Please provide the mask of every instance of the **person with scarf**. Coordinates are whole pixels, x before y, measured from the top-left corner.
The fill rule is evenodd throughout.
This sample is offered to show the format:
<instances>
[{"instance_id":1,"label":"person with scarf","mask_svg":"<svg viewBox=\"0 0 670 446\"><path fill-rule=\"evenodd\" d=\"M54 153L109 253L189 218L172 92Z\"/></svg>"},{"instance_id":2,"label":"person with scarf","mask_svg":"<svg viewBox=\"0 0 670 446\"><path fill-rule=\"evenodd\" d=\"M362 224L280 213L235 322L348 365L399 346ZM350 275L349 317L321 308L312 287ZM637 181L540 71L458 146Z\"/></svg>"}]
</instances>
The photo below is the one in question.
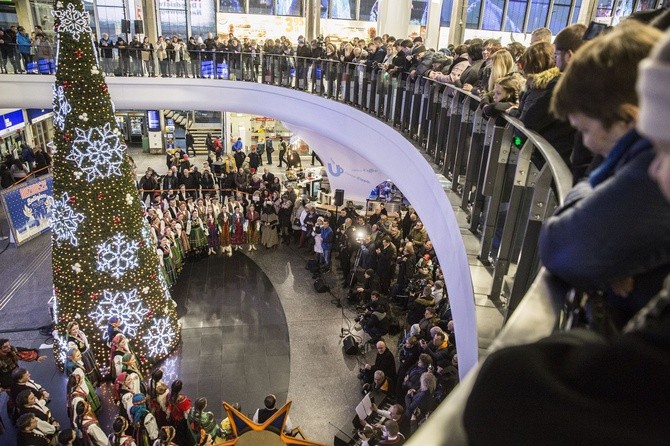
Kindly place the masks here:
<instances>
[{"instance_id":1,"label":"person with scarf","mask_svg":"<svg viewBox=\"0 0 670 446\"><path fill-rule=\"evenodd\" d=\"M195 401L193 406L187 414L187 424L191 435L196 445L213 444L223 439L218 425L214 418L213 412L205 411L207 404L207 398L200 398Z\"/></svg>"},{"instance_id":2,"label":"person with scarf","mask_svg":"<svg viewBox=\"0 0 670 446\"><path fill-rule=\"evenodd\" d=\"M112 378L116 378L123 371L123 358L125 354L132 353L127 338L121 332L112 338L110 353L110 366L112 373Z\"/></svg>"},{"instance_id":3,"label":"person with scarf","mask_svg":"<svg viewBox=\"0 0 670 446\"><path fill-rule=\"evenodd\" d=\"M102 404L95 390L95 388L89 380L85 373L80 353L77 348L73 348L68 351L65 366L66 375L71 376L75 376L79 388L81 393L86 396L87 401L90 405L93 411L97 413L100 409Z\"/></svg>"},{"instance_id":4,"label":"person with scarf","mask_svg":"<svg viewBox=\"0 0 670 446\"><path fill-rule=\"evenodd\" d=\"M147 407L146 402L147 402L146 397L141 392L132 397L132 406L130 409L130 415L131 415L135 430L135 441L138 446L150 446L158 437L158 426L156 420Z\"/></svg>"},{"instance_id":5,"label":"person with scarf","mask_svg":"<svg viewBox=\"0 0 670 446\"><path fill-rule=\"evenodd\" d=\"M67 324L68 335L67 340L69 348L77 348L81 354L81 359L86 376L93 386L98 387L102 380L100 372L96 363L92 349L84 332L80 330L78 322L73 321Z\"/></svg>"},{"instance_id":6,"label":"person with scarf","mask_svg":"<svg viewBox=\"0 0 670 446\"><path fill-rule=\"evenodd\" d=\"M137 381L137 376L124 373L118 374L118 376L114 384L114 400L118 407L118 415L130 421L131 418L129 409L132 407L132 398L134 394L139 393L139 385Z\"/></svg>"}]
</instances>

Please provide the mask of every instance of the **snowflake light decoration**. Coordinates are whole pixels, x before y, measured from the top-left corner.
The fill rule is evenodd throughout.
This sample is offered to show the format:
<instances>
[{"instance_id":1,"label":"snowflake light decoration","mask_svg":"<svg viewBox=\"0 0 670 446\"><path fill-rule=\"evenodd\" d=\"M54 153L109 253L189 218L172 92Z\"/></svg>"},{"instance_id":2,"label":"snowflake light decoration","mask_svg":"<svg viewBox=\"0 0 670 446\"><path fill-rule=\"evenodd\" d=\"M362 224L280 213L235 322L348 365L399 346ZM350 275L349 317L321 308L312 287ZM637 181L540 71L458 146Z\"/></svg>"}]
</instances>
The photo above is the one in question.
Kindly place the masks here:
<instances>
[{"instance_id":1,"label":"snowflake light decoration","mask_svg":"<svg viewBox=\"0 0 670 446\"><path fill-rule=\"evenodd\" d=\"M86 131L80 128L75 128L76 138L72 144L72 149L71 153L67 155L66 159L75 163L86 175L86 179L90 182L100 178L106 178L112 176L122 176L121 168L124 158L124 151L126 147L121 141L120 137L116 133L112 131L110 123L106 123L103 127L95 127L91 128Z\"/></svg>"},{"instance_id":2,"label":"snowflake light decoration","mask_svg":"<svg viewBox=\"0 0 670 446\"><path fill-rule=\"evenodd\" d=\"M79 225L85 218L83 214L75 212L70 205L70 198L68 194L64 193L61 199L52 201L52 212L51 227L57 243L65 241L76 247L78 246L78 241L76 234Z\"/></svg>"},{"instance_id":3,"label":"snowflake light decoration","mask_svg":"<svg viewBox=\"0 0 670 446\"><path fill-rule=\"evenodd\" d=\"M95 322L96 326L100 329L104 339L107 340L107 327L108 319L112 316L117 316L122 320L124 334L128 337L135 337L145 315L149 312L144 306L143 302L138 298L138 294L136 288L126 292L122 291L117 291L103 290L102 295L96 308L89 315Z\"/></svg>"},{"instance_id":4,"label":"snowflake light decoration","mask_svg":"<svg viewBox=\"0 0 670 446\"><path fill-rule=\"evenodd\" d=\"M65 9L57 9L52 11L52 15L59 21L58 28L58 32L71 34L74 39L79 41L82 33L92 33L89 20L89 15L87 11L81 11L74 7L73 3L69 3Z\"/></svg>"},{"instance_id":5,"label":"snowflake light decoration","mask_svg":"<svg viewBox=\"0 0 670 446\"><path fill-rule=\"evenodd\" d=\"M63 86L57 86L52 86L53 92L53 111L54 109L53 121L54 125L58 127L62 132L65 127L65 120L67 116L71 111L71 106L66 97Z\"/></svg>"},{"instance_id":6,"label":"snowflake light decoration","mask_svg":"<svg viewBox=\"0 0 670 446\"><path fill-rule=\"evenodd\" d=\"M121 233L117 233L98 247L98 253L97 270L103 272L107 272L114 278L118 279L124 275L127 271L138 267L139 263L137 253L139 246L138 241L131 240Z\"/></svg>"},{"instance_id":7,"label":"snowflake light decoration","mask_svg":"<svg viewBox=\"0 0 670 446\"><path fill-rule=\"evenodd\" d=\"M148 348L149 357L156 357L160 355L167 355L169 352L169 347L175 335L175 331L171 325L168 318L164 317L165 318L154 318L151 327L143 338Z\"/></svg>"}]
</instances>

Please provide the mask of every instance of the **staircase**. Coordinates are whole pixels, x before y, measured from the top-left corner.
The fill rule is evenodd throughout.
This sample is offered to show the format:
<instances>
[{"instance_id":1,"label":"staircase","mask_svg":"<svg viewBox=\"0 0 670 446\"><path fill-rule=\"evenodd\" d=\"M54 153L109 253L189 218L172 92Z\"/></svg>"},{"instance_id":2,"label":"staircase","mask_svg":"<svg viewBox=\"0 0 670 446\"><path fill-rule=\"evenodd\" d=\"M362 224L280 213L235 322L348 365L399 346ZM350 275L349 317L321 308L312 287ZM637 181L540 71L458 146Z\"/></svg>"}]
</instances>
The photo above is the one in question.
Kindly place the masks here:
<instances>
[{"instance_id":1,"label":"staircase","mask_svg":"<svg viewBox=\"0 0 670 446\"><path fill-rule=\"evenodd\" d=\"M205 142L208 133L211 133L213 140L216 136L220 138L224 148L226 148L226 144L221 137L221 127L211 124L193 124L188 129L194 139L194 146L196 155L200 155L207 156L207 150ZM214 157L213 153L211 157Z\"/></svg>"},{"instance_id":2,"label":"staircase","mask_svg":"<svg viewBox=\"0 0 670 446\"><path fill-rule=\"evenodd\" d=\"M176 125L178 125L188 130L190 123L188 117L188 112L184 111L174 110L165 110L164 115L165 119L172 119Z\"/></svg>"}]
</instances>

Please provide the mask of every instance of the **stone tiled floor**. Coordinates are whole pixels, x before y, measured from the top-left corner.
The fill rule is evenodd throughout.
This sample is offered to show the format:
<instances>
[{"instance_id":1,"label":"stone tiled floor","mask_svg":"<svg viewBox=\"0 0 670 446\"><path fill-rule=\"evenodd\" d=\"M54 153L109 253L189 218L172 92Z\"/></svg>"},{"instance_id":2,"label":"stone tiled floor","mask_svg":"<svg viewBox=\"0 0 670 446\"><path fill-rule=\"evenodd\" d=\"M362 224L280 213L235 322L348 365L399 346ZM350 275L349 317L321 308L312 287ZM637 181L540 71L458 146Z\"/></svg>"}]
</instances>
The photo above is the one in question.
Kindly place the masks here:
<instances>
[{"instance_id":1,"label":"stone tiled floor","mask_svg":"<svg viewBox=\"0 0 670 446\"><path fill-rule=\"evenodd\" d=\"M220 399L242 402L244 412L253 412L268 392L276 393L280 401L293 400L291 418L312 439L331 445L336 430L328 421L339 427L347 426L359 399L357 369L366 359L362 357L349 357L342 354L340 333L354 314L347 310L343 312L330 302L332 295L314 293L311 277L303 267L311 254L283 246L278 250L236 254L231 258L217 256L187 265L173 291L182 315L183 342L179 349L163 366L169 382L177 377L184 380L186 393L192 398L207 396L216 415L221 416ZM0 330L12 332L0 336L10 338L14 344L30 347L44 346L43 353L50 354L48 336L33 329L48 324L50 320L48 300L51 296L50 240L48 233L17 249L11 246L0 257ZM486 296L490 283L490 272L476 260L477 240L467 232L464 213L455 205L455 211L463 232L475 286L480 349L486 347L500 329L502 315ZM45 364L27 364L36 380L53 392L51 408L57 418L65 422L64 399L65 380L49 359ZM164 157L146 155L134 149L132 153L141 174L150 165L162 174ZM0 440L0 444L13 444L11 426L5 422L9 430ZM110 388L103 388L103 399L111 399ZM338 281L332 272L327 279L334 287ZM334 293L338 297L344 291L335 286ZM303 165L309 165L309 158L303 158ZM112 419L109 411L102 418ZM0 413L6 421L4 408Z\"/></svg>"}]
</instances>

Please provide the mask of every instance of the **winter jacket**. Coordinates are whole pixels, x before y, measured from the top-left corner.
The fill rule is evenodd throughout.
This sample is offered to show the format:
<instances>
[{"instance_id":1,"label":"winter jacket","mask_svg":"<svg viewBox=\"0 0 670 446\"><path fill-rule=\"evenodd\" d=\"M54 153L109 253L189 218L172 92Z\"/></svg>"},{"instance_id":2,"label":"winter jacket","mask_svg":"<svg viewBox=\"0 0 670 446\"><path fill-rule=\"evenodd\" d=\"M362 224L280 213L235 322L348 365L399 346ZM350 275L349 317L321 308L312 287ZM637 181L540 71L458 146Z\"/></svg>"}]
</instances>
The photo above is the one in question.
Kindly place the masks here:
<instances>
[{"instance_id":1,"label":"winter jacket","mask_svg":"<svg viewBox=\"0 0 670 446\"><path fill-rule=\"evenodd\" d=\"M647 171L654 157L654 152L650 143L632 129L617 144L600 166L590 174L589 180L578 183L568 194L562 207L543 225L539 241L540 255L542 262L549 271L580 290L608 290L614 281L633 276L634 290L625 300L617 297L609 301L628 315L633 314L661 289L663 280L670 271L670 203L662 196L657 185L649 176Z\"/></svg>"}]
</instances>

